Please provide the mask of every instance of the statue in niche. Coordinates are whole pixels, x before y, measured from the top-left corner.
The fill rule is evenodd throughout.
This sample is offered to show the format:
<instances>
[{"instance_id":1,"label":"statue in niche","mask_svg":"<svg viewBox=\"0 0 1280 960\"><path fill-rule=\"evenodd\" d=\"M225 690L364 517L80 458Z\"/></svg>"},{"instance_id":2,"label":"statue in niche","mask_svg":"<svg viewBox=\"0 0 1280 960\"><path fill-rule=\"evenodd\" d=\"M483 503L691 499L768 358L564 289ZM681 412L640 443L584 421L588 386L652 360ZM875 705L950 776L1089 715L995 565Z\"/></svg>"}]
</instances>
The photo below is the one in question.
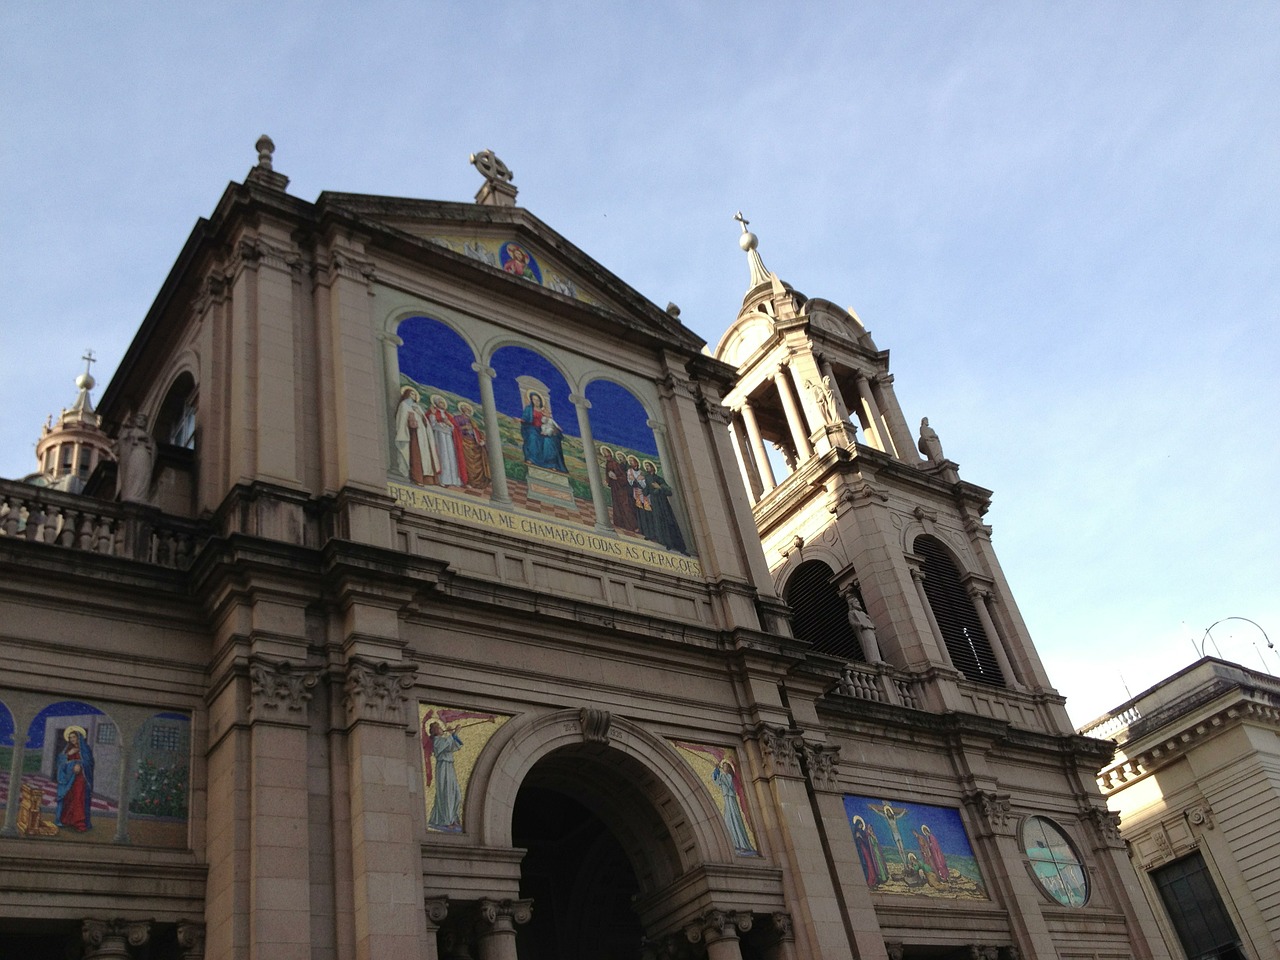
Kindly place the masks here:
<instances>
[{"instance_id":1,"label":"statue in niche","mask_svg":"<svg viewBox=\"0 0 1280 960\"><path fill-rule=\"evenodd\" d=\"M929 461L933 463L940 463L945 459L939 437L936 432L929 425L929 419L925 416L921 421L919 435L918 448L921 454Z\"/></svg>"},{"instance_id":2,"label":"statue in niche","mask_svg":"<svg viewBox=\"0 0 1280 960\"><path fill-rule=\"evenodd\" d=\"M114 446L118 467L118 483L120 499L125 502L148 503L157 445L146 429L147 421L146 415L138 414L127 418L122 426Z\"/></svg>"}]
</instances>

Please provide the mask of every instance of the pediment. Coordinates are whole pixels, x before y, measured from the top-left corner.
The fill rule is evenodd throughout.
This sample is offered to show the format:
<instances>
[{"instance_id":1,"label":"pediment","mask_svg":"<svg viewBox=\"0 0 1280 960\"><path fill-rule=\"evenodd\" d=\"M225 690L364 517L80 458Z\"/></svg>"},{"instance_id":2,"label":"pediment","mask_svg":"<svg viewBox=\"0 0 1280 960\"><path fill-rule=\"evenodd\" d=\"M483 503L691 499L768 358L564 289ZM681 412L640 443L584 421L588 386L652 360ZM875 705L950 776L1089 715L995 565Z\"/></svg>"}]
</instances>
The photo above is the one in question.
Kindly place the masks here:
<instances>
[{"instance_id":1,"label":"pediment","mask_svg":"<svg viewBox=\"0 0 1280 960\"><path fill-rule=\"evenodd\" d=\"M346 194L324 194L317 203L331 205L368 223L427 242L462 257L478 267L548 292L624 317L629 326L648 327L655 336L675 341L686 349L701 350L703 341L668 314L523 208Z\"/></svg>"}]
</instances>

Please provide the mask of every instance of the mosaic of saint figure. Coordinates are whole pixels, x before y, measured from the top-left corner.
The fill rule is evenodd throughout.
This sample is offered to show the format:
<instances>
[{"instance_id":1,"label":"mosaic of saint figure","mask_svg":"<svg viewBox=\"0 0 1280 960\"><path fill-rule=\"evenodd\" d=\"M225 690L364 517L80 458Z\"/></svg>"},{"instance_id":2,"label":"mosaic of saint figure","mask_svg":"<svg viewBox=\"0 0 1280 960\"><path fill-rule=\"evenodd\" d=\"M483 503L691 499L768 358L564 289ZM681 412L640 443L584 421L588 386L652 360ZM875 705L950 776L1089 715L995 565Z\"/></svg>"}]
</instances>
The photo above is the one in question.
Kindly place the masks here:
<instances>
[{"instance_id":1,"label":"mosaic of saint figure","mask_svg":"<svg viewBox=\"0 0 1280 960\"><path fill-rule=\"evenodd\" d=\"M889 879L889 873L878 838L871 826L867 824L863 817L855 815L851 820L855 846L868 886L875 888Z\"/></svg>"},{"instance_id":2,"label":"mosaic of saint figure","mask_svg":"<svg viewBox=\"0 0 1280 960\"><path fill-rule=\"evenodd\" d=\"M567 474L563 451L563 431L559 424L554 420L543 396L536 392L530 392L521 418L521 432L523 443L523 457L529 464Z\"/></svg>"},{"instance_id":3,"label":"mosaic of saint figure","mask_svg":"<svg viewBox=\"0 0 1280 960\"><path fill-rule=\"evenodd\" d=\"M417 485L435 484L439 468L436 447L426 413L421 406L419 391L407 386L401 390L401 399L396 411L395 421L396 427L395 444L401 472L406 475Z\"/></svg>"},{"instance_id":4,"label":"mosaic of saint figure","mask_svg":"<svg viewBox=\"0 0 1280 960\"><path fill-rule=\"evenodd\" d=\"M83 727L74 725L64 731L65 744L59 754L57 761L57 781L55 822L59 827L73 829L79 832L85 832L92 828L91 817L94 773L94 757Z\"/></svg>"}]
</instances>

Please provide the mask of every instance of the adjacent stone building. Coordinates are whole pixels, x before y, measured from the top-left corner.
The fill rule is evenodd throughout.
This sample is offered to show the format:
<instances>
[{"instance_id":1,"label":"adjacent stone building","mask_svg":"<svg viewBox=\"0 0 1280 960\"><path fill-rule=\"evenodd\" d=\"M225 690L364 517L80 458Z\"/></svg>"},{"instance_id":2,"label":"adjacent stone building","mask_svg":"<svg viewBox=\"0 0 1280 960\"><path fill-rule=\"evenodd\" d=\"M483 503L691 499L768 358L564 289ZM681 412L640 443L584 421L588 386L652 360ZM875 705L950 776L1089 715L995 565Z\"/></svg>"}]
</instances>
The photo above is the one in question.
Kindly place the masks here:
<instances>
[{"instance_id":1,"label":"adjacent stone building","mask_svg":"<svg viewBox=\"0 0 1280 960\"><path fill-rule=\"evenodd\" d=\"M1102 769L1098 780L1111 810L1117 812L1144 890L1170 943L1180 944L1189 958L1279 958L1280 945L1280 682L1275 677L1208 656L1131 699L1083 729L1085 735L1113 738L1120 744L1116 758Z\"/></svg>"},{"instance_id":2,"label":"adjacent stone building","mask_svg":"<svg viewBox=\"0 0 1280 960\"><path fill-rule=\"evenodd\" d=\"M485 181L473 204L325 193L311 203L289 195L264 137L257 164L195 228L98 406L119 453L76 493L0 483L0 954L32 957L389 958L770 958L1168 958L1095 777L1112 745L1074 734L1018 613L983 522L990 492L962 480L926 420L915 437L898 403L887 357L852 312L800 294L767 268L743 219L748 291L715 350L520 206L509 170L489 152L473 158Z\"/></svg>"}]
</instances>

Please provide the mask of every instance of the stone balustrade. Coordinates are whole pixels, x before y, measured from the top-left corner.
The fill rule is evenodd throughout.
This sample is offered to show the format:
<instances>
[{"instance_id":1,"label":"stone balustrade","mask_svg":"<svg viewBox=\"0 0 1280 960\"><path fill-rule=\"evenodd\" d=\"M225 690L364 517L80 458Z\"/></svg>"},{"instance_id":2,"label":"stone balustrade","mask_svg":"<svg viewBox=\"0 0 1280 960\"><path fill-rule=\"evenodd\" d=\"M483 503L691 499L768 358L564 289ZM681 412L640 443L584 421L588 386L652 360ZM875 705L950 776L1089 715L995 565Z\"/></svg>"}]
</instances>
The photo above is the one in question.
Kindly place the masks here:
<instances>
[{"instance_id":1,"label":"stone balustrade","mask_svg":"<svg viewBox=\"0 0 1280 960\"><path fill-rule=\"evenodd\" d=\"M913 709L921 709L912 681L894 676L891 668L884 664L873 665L858 663L847 663L843 669L836 688L838 693L857 699L904 706Z\"/></svg>"},{"instance_id":2,"label":"stone balustrade","mask_svg":"<svg viewBox=\"0 0 1280 960\"><path fill-rule=\"evenodd\" d=\"M186 569L207 532L201 524L164 515L153 508L102 501L12 481L0 480L0 537L18 538L51 546L137 560L173 569Z\"/></svg>"}]
</instances>

